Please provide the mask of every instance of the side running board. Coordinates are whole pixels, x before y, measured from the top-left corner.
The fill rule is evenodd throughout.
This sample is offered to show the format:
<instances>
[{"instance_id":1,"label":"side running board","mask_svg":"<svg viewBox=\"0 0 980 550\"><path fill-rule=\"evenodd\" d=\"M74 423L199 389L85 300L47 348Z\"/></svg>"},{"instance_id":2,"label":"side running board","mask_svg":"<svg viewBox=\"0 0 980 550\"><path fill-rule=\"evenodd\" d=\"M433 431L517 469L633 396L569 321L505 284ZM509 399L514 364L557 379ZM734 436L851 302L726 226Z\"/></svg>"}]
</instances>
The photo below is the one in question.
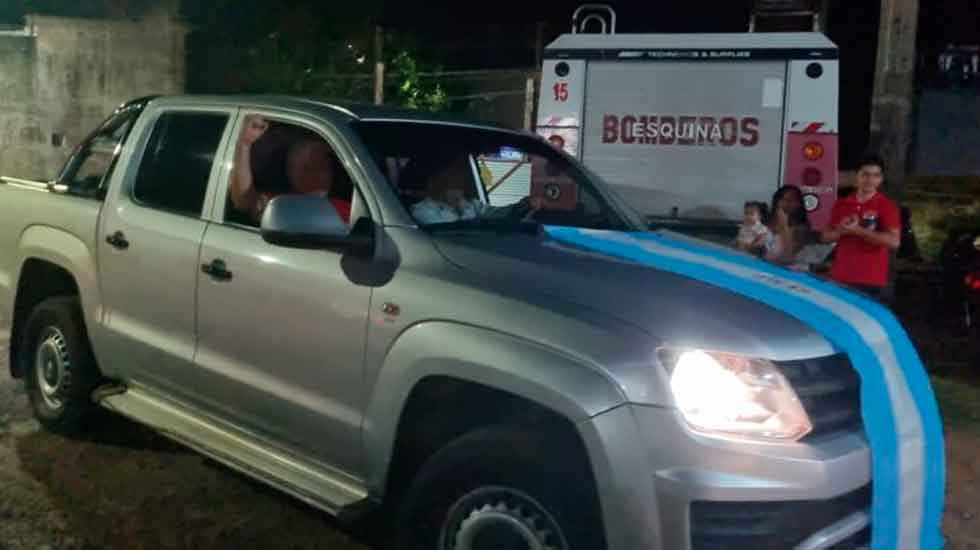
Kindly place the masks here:
<instances>
[{"instance_id":1,"label":"side running board","mask_svg":"<svg viewBox=\"0 0 980 550\"><path fill-rule=\"evenodd\" d=\"M216 422L207 420L145 390L114 385L107 385L97 389L91 397L102 407L147 425L164 435L234 469L274 487L332 515L343 521L354 521L374 508L365 488L358 480L323 465L304 461L231 429L218 426Z\"/></svg>"}]
</instances>

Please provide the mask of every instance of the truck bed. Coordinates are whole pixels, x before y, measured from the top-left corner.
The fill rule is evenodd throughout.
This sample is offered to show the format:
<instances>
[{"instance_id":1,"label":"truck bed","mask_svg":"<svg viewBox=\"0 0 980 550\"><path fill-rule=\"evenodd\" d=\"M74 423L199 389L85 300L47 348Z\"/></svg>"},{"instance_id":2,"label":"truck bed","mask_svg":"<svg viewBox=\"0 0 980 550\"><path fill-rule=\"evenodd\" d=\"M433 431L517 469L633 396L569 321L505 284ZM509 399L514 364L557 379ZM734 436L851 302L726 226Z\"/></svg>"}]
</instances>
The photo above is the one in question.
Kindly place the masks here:
<instances>
[{"instance_id":1,"label":"truck bed","mask_svg":"<svg viewBox=\"0 0 980 550\"><path fill-rule=\"evenodd\" d=\"M95 267L96 239L102 202L69 195L63 189L45 182L7 177L0 177L0 324L12 320L14 288L22 265L31 258L38 258L38 245L56 239L73 244L68 248L47 246L47 255L53 249L70 257L70 265L82 263ZM95 278L96 273L86 273L76 275ZM88 255L84 259L78 255Z\"/></svg>"}]
</instances>

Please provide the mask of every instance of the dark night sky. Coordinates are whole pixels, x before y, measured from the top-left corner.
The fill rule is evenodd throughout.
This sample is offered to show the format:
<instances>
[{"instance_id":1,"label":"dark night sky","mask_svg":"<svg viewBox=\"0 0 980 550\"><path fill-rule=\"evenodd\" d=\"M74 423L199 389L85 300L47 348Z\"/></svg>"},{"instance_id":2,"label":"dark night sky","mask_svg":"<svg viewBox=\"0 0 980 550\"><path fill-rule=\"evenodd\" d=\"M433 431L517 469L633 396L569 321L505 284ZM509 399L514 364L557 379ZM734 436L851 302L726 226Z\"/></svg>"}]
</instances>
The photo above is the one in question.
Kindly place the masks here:
<instances>
[{"instance_id":1,"label":"dark night sky","mask_svg":"<svg viewBox=\"0 0 980 550\"><path fill-rule=\"evenodd\" d=\"M404 0L385 2L385 25L412 31L437 43L471 44L473 50L493 44L499 51L510 43L526 41L533 45L533 24L538 21L547 22L546 41L569 29L571 14L582 0L497 0L486 4L445 0ZM746 30L753 0L606 0L618 11L618 32L741 32ZM920 18L919 41L923 50L930 51L947 43L980 43L980 3L975 0L920 0ZM846 51L863 50L856 55L865 57L867 48L875 46L880 2L876 0L831 0L831 20L829 35ZM517 62L501 55L498 62Z\"/></svg>"},{"instance_id":2,"label":"dark night sky","mask_svg":"<svg viewBox=\"0 0 980 550\"><path fill-rule=\"evenodd\" d=\"M584 2L568 0L496 0L489 4L476 4L456 1L437 0L422 2L390 2L385 8L387 23L392 25L405 24L425 24L442 27L460 24L507 23L546 21L562 28L568 28L572 12ZM711 2L711 9L705 9L706 2L671 0L657 2L633 0L606 0L619 14L619 32L675 32L695 30L707 32L726 30L743 30L752 0L740 0L725 2Z\"/></svg>"},{"instance_id":3,"label":"dark night sky","mask_svg":"<svg viewBox=\"0 0 980 550\"><path fill-rule=\"evenodd\" d=\"M572 12L584 2L569 0L499 0L486 4L441 0L427 2L392 2L385 5L384 23L387 27L414 32L426 42L450 47L460 65L530 65L533 61L534 25L538 22L545 22L544 43L549 42L563 32L569 32ZM740 32L746 30L751 0L713 2L710 9L691 1L663 1L611 0L607 2L617 11L617 32Z\"/></svg>"}]
</instances>

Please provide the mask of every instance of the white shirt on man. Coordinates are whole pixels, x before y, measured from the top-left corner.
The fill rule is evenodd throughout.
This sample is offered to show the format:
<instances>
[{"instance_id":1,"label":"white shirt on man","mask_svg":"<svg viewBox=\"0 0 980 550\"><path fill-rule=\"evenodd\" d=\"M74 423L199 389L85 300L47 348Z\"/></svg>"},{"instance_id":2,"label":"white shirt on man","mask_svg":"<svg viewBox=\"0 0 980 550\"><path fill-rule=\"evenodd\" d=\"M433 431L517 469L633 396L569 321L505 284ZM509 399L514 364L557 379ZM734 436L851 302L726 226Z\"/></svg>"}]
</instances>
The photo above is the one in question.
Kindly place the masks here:
<instances>
[{"instance_id":1,"label":"white shirt on man","mask_svg":"<svg viewBox=\"0 0 980 550\"><path fill-rule=\"evenodd\" d=\"M464 200L460 203L459 208L455 208L443 202L434 200L429 197L411 206L411 213L417 222L423 224L448 223L477 218L484 212L487 206L478 199Z\"/></svg>"}]
</instances>

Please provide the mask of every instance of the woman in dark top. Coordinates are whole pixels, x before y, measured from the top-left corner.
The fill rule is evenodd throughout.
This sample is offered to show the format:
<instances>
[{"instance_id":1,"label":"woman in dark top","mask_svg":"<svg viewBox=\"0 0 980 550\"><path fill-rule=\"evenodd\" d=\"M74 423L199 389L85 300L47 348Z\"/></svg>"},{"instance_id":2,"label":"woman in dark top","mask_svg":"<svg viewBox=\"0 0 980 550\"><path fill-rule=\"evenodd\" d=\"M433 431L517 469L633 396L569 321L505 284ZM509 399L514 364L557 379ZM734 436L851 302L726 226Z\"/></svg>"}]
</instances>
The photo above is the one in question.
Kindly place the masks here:
<instances>
[{"instance_id":1,"label":"woman in dark top","mask_svg":"<svg viewBox=\"0 0 980 550\"><path fill-rule=\"evenodd\" d=\"M805 246L813 241L813 236L804 204L802 193L798 187L787 185L777 190L773 195L770 218L770 227L773 237L765 253L765 258L771 262L783 265L791 265L798 252Z\"/></svg>"}]
</instances>

